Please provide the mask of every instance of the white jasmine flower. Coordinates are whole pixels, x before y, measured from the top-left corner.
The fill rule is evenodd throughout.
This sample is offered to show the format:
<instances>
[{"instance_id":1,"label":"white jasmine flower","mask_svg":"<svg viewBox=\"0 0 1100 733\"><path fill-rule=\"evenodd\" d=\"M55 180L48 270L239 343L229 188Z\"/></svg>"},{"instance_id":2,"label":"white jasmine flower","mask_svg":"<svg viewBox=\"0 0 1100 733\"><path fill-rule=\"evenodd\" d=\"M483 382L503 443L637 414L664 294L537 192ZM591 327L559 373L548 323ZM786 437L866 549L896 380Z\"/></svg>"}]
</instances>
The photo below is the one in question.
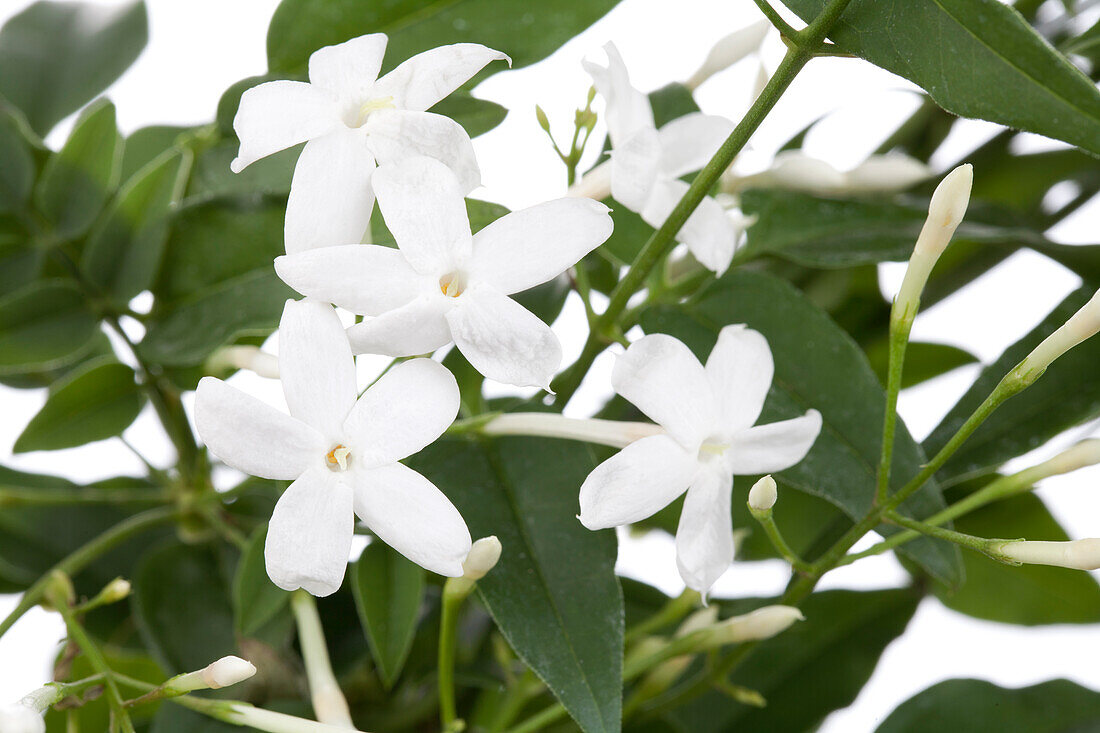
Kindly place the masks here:
<instances>
[{"instance_id":1,"label":"white jasmine flower","mask_svg":"<svg viewBox=\"0 0 1100 733\"><path fill-rule=\"evenodd\" d=\"M32 707L22 703L17 703L4 706L0 706L0 733L45 733L46 727L42 714Z\"/></svg>"},{"instance_id":2,"label":"white jasmine flower","mask_svg":"<svg viewBox=\"0 0 1100 733\"><path fill-rule=\"evenodd\" d=\"M269 525L265 553L268 574L276 585L290 591L300 587L317 596L330 595L340 587L351 547L355 514L381 539L414 562L440 575L459 576L472 542L465 523L450 501L426 478L397 462L435 441L455 418L460 397L454 377L437 362L419 358L395 366L357 399L354 360L342 325L331 307L319 303L287 301L280 325L279 368L289 416L213 377L204 377L197 389L195 415L198 432L212 452L232 467L261 478L294 481L277 502Z\"/></svg>"},{"instance_id":3,"label":"white jasmine flower","mask_svg":"<svg viewBox=\"0 0 1100 733\"><path fill-rule=\"evenodd\" d=\"M355 352L405 356L431 352L453 341L472 365L487 377L513 385L547 387L561 360L561 346L552 329L508 296L555 278L608 238L613 226L607 207L590 199L562 198L508 214L471 236L462 188L452 172L436 160L420 156L395 166L381 166L374 175L374 185L382 213L399 249L372 245L351 245L323 248L280 257L275 262L276 271L285 282L306 296L327 301L370 318L347 331Z\"/></svg>"},{"instance_id":4,"label":"white jasmine flower","mask_svg":"<svg viewBox=\"0 0 1100 733\"><path fill-rule=\"evenodd\" d=\"M611 377L615 391L664 428L667 434L640 439L597 467L580 488L580 521L591 530L629 524L650 516L687 491L676 537L678 568L688 587L705 593L733 560L734 544L731 520L731 484L733 475L753 475L780 471L802 461L821 429L821 414L811 409L802 417L755 427L772 380L773 362L768 344L761 334L740 324L723 328L705 367L680 340L664 334L649 335L632 344L618 360Z\"/></svg>"},{"instance_id":5,"label":"white jasmine flower","mask_svg":"<svg viewBox=\"0 0 1100 733\"><path fill-rule=\"evenodd\" d=\"M615 46L610 43L605 46L609 64L606 68L586 61L584 65L606 102L606 120L612 144L610 192L617 201L638 214L654 228L663 223L689 188L679 177L701 169L712 157L734 128L734 123L724 117L695 113L679 117L657 130L648 98L631 85L625 65ZM722 207L712 197L705 197L678 233L677 240L685 244L700 263L719 275L727 269L732 258L740 233Z\"/></svg>"},{"instance_id":6,"label":"white jasmine flower","mask_svg":"<svg viewBox=\"0 0 1100 733\"><path fill-rule=\"evenodd\" d=\"M309 82L272 81L245 91L233 124L242 146L231 168L236 173L258 159L308 140L295 168L286 214L285 237L287 253L314 247L359 242L366 232L373 203L371 175L376 165L425 154L440 160L455 170L465 194L480 185L480 173L469 136L457 122L426 110L458 88L492 60L509 60L506 55L477 44L465 43L439 47L412 57L378 79L387 42L385 33L367 35L315 51L309 59Z\"/></svg>"}]
</instances>

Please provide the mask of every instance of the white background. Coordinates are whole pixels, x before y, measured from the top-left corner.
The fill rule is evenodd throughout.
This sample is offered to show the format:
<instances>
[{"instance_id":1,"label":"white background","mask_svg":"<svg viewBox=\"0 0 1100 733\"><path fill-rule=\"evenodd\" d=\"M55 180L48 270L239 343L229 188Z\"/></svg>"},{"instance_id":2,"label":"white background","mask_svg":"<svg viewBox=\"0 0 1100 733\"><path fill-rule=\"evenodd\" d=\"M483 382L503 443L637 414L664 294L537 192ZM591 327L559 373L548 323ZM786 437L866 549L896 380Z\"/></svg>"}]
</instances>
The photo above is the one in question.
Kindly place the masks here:
<instances>
[{"instance_id":1,"label":"white background","mask_svg":"<svg viewBox=\"0 0 1100 733\"><path fill-rule=\"evenodd\" d=\"M674 13L666 0L627 0L544 62L517 71L503 71L483 83L476 92L512 110L504 124L475 141L486 187L474 194L516 208L563 195L564 171L534 121L535 103L547 110L559 139L571 133L573 109L582 104L590 82L579 65L584 56L601 59L600 46L612 39L622 52L636 86L646 91L689 77L718 38L760 18L751 0L677 0ZM977 621L948 611L935 600L924 601L906 634L888 648L868 685L850 708L831 715L823 729L831 733L872 730L899 702L940 679L972 675L1014 687L1061 676L1100 689L1100 627L1048 627L1027 629ZM211 120L221 92L236 80L265 72L265 31L277 0L150 0L151 40L141 58L110 90L124 134L148 124L195 124ZM807 151L844 169L858 163L918 104L911 84L858 60L824 58L810 64L762 126L737 164L746 172L763 167L780 144L812 120L828 115L807 138ZM919 316L913 338L959 344L989 363L1080 283L1075 275L1037 255L1021 251L967 289ZM138 462L114 440L79 449L12 457L9 447L44 400L44 392L0 389L0 460L7 465L88 480L140 470ZM18 697L46 680L62 627L57 618L36 608L0 641L0 703ZM1073 537L1100 535L1099 468L1045 481L1039 493ZM929 431L974 378L978 367L967 367L902 394L900 412L918 439ZM677 594L683 587L676 572L671 538L654 536L623 542L620 570ZM748 103L758 68L751 59L706 82L696 96L704 111L738 118ZM777 562L735 563L715 588L716 595L777 593L787 579L783 564ZM821 587L876 588L904 585L907 576L891 557L876 557L828 575ZM942 168L992 134L994 126L977 122L960 125L933 164ZM1098 206L1092 205L1058 227L1053 238L1068 243L1092 243L1098 240ZM612 356L605 353L569 411L580 416L594 408L606 394ZM157 463L171 458L153 417L144 413L126 435ZM583 338L583 313L574 301L554 326L565 344L566 362L577 355ZM1094 426L1086 426L1010 466L1023 468L1094 432ZM278 402L278 388L259 378L236 377L238 385ZM764 61L773 70L784 49L774 35L765 43ZM883 286L889 293L901 279L899 265L883 266ZM1 22L31 3L26 0L6 0L0 10ZM64 140L69 121L48 138L54 148ZM17 598L0 596L0 614L6 614ZM1052 142L1029 136L1028 148L1051 147Z\"/></svg>"}]
</instances>

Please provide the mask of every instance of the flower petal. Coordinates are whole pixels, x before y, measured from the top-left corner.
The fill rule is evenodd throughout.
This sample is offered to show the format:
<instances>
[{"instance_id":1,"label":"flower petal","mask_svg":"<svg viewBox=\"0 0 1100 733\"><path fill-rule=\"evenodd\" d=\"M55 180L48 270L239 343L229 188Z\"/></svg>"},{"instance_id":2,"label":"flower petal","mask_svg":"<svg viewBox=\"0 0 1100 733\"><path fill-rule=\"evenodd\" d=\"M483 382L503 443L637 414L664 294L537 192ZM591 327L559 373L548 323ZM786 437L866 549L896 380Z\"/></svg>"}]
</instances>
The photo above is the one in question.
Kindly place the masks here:
<instances>
[{"instance_id":1,"label":"flower petal","mask_svg":"<svg viewBox=\"0 0 1100 733\"><path fill-rule=\"evenodd\" d=\"M686 495L676 535L677 564L681 577L689 587L705 595L717 579L729 568L734 556L731 511L732 478L727 474L709 469L699 471Z\"/></svg>"},{"instance_id":2,"label":"flower petal","mask_svg":"<svg viewBox=\"0 0 1100 733\"><path fill-rule=\"evenodd\" d=\"M430 481L406 466L396 464L352 472L352 479L355 483L355 513L378 537L412 561L429 570L444 576L457 577L463 575L462 564L472 546L470 534L463 518L447 497Z\"/></svg>"},{"instance_id":3,"label":"flower petal","mask_svg":"<svg viewBox=\"0 0 1100 733\"><path fill-rule=\"evenodd\" d=\"M727 269L732 259L741 232L729 215L714 198L709 196L703 198L700 204L685 223L677 235L677 240L687 245L691 253L704 266L720 275ZM690 187L680 180L663 179L658 181L648 202L641 215L646 222L655 227L662 225Z\"/></svg>"},{"instance_id":4,"label":"flower petal","mask_svg":"<svg viewBox=\"0 0 1100 733\"><path fill-rule=\"evenodd\" d=\"M398 249L374 245L357 245L353 244L312 249L276 258L274 264L276 272L282 280L304 296L332 303L358 314L373 316L400 307L416 298L420 290L419 277Z\"/></svg>"},{"instance_id":5,"label":"flower petal","mask_svg":"<svg viewBox=\"0 0 1100 733\"><path fill-rule=\"evenodd\" d=\"M658 133L662 156L661 163L664 171L670 178L677 178L687 173L699 170L706 165L733 131L735 124L725 117L700 113L687 114L671 121L660 128Z\"/></svg>"},{"instance_id":6,"label":"flower petal","mask_svg":"<svg viewBox=\"0 0 1100 733\"><path fill-rule=\"evenodd\" d=\"M613 225L608 208L599 202L584 198L562 198L510 213L490 224L474 235L472 257L468 266L472 280L486 283L505 294L519 292L548 281L572 266L611 236Z\"/></svg>"},{"instance_id":7,"label":"flower petal","mask_svg":"<svg viewBox=\"0 0 1100 733\"><path fill-rule=\"evenodd\" d=\"M615 199L632 211L639 212L643 211L656 184L661 166L661 150L657 132L650 128L644 128L631 136L618 147L614 148L611 153L611 192Z\"/></svg>"},{"instance_id":8,"label":"flower petal","mask_svg":"<svg viewBox=\"0 0 1100 733\"><path fill-rule=\"evenodd\" d=\"M342 43L317 49L309 58L308 70L310 83L327 91L343 102L365 102L378 75L387 46L387 36L381 32L358 37Z\"/></svg>"},{"instance_id":9,"label":"flower petal","mask_svg":"<svg viewBox=\"0 0 1100 733\"><path fill-rule=\"evenodd\" d=\"M774 370L773 358L767 341L762 334L743 325L743 324L724 326L706 363L706 373L716 400L719 424L732 434L752 426L759 416L772 381Z\"/></svg>"},{"instance_id":10,"label":"flower petal","mask_svg":"<svg viewBox=\"0 0 1100 733\"><path fill-rule=\"evenodd\" d=\"M450 169L457 178L463 196L481 185L481 174L472 142L464 128L452 119L435 113L390 109L384 109L371 114L364 126L371 149L380 164L401 163L412 157L423 156L437 160Z\"/></svg>"},{"instance_id":11,"label":"flower petal","mask_svg":"<svg viewBox=\"0 0 1100 733\"><path fill-rule=\"evenodd\" d=\"M425 111L460 87L489 63L495 60L511 61L507 55L479 44L469 43L460 43L430 49L408 59L378 80L374 92L374 96L392 96L396 108L416 111Z\"/></svg>"},{"instance_id":12,"label":"flower petal","mask_svg":"<svg viewBox=\"0 0 1100 733\"><path fill-rule=\"evenodd\" d=\"M580 521L589 529L601 529L633 523L650 516L666 506L684 492L698 469L696 457L667 435L657 435L639 439L596 467L585 480L580 489Z\"/></svg>"},{"instance_id":13,"label":"flower petal","mask_svg":"<svg viewBox=\"0 0 1100 733\"><path fill-rule=\"evenodd\" d=\"M195 420L198 433L211 452L227 464L253 476L275 480L293 480L321 458L325 449L325 438L312 427L213 377L203 377L197 388L195 402Z\"/></svg>"},{"instance_id":14,"label":"flower petal","mask_svg":"<svg viewBox=\"0 0 1100 733\"><path fill-rule=\"evenodd\" d=\"M279 328L279 370L285 396L291 414L321 432L326 438L334 439L342 436L342 425L356 400L357 394L354 359L342 324L331 306L315 301L289 301L285 305Z\"/></svg>"},{"instance_id":15,"label":"flower petal","mask_svg":"<svg viewBox=\"0 0 1100 733\"><path fill-rule=\"evenodd\" d=\"M399 165L383 165L374 176L374 188L378 196L378 204L387 225L402 252L412 267L422 274L439 277L466 263L472 247L469 221L462 191L453 172L438 160L423 156L407 159Z\"/></svg>"},{"instance_id":16,"label":"flower petal","mask_svg":"<svg viewBox=\"0 0 1100 733\"><path fill-rule=\"evenodd\" d=\"M337 107L333 99L323 91L303 82L285 81L271 81L248 89L242 94L233 125L240 142L239 154L231 163L232 172L239 172L256 160L305 141L322 136L340 124Z\"/></svg>"},{"instance_id":17,"label":"flower petal","mask_svg":"<svg viewBox=\"0 0 1100 733\"><path fill-rule=\"evenodd\" d=\"M474 368L490 379L518 386L537 386L549 391L550 381L560 365L562 357L561 346L557 337L548 326L520 304L488 286L477 285L467 290L460 298L455 307L445 314L456 345Z\"/></svg>"},{"instance_id":18,"label":"flower petal","mask_svg":"<svg viewBox=\"0 0 1100 733\"><path fill-rule=\"evenodd\" d=\"M605 118L613 147L617 147L637 131L644 128L655 128L651 105L647 96L639 91L631 84L626 67L614 43L609 43L604 46L608 59L608 67L602 67L590 62L583 62L584 69L590 74L597 89L606 102Z\"/></svg>"},{"instance_id":19,"label":"flower petal","mask_svg":"<svg viewBox=\"0 0 1100 733\"><path fill-rule=\"evenodd\" d=\"M285 244L287 253L291 254L313 248L361 242L368 227L374 199L370 181L376 164L362 133L343 127L307 143L296 164L287 205L285 225Z\"/></svg>"},{"instance_id":20,"label":"flower petal","mask_svg":"<svg viewBox=\"0 0 1100 733\"><path fill-rule=\"evenodd\" d=\"M344 432L353 443L353 456L365 466L373 467L396 462L419 451L440 437L457 416L460 398L456 380L444 366L429 359L414 359L395 366L387 372L359 398L344 424Z\"/></svg>"},{"instance_id":21,"label":"flower petal","mask_svg":"<svg viewBox=\"0 0 1100 733\"><path fill-rule=\"evenodd\" d=\"M269 523L265 546L266 570L273 583L284 590L290 591L301 588L318 597L330 595L341 587L349 557L354 531L353 491L339 475L318 465L312 468L291 484L278 500Z\"/></svg>"},{"instance_id":22,"label":"flower petal","mask_svg":"<svg viewBox=\"0 0 1100 733\"><path fill-rule=\"evenodd\" d=\"M688 450L695 451L715 425L714 397L702 365L690 350L678 339L664 334L651 334L631 344L623 355L618 356L612 375L612 385L616 392L632 403L651 419L666 428L671 436Z\"/></svg>"},{"instance_id":23,"label":"flower petal","mask_svg":"<svg viewBox=\"0 0 1100 733\"><path fill-rule=\"evenodd\" d=\"M819 412L811 409L801 417L750 428L734 436L726 453L729 466L734 475L753 475L777 472L793 466L802 460L813 446L822 426L822 419Z\"/></svg>"},{"instance_id":24,"label":"flower petal","mask_svg":"<svg viewBox=\"0 0 1100 733\"><path fill-rule=\"evenodd\" d=\"M430 353L452 342L451 330L443 314L453 305L441 297L421 297L405 305L350 327L347 332L354 354L377 354L391 356L411 356Z\"/></svg>"}]
</instances>

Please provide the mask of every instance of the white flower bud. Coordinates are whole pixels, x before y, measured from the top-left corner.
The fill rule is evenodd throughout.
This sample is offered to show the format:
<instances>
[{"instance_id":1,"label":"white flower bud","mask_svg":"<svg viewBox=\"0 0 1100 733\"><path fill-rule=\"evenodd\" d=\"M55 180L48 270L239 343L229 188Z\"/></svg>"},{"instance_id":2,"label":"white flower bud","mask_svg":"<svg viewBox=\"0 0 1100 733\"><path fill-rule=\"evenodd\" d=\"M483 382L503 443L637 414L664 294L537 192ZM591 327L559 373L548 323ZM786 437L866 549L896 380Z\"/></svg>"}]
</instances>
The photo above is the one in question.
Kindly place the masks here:
<instances>
[{"instance_id":1,"label":"white flower bud","mask_svg":"<svg viewBox=\"0 0 1100 733\"><path fill-rule=\"evenodd\" d=\"M113 603L124 599L130 595L132 587L130 582L122 578L117 578L112 581L101 591L100 596L104 603Z\"/></svg>"},{"instance_id":2,"label":"white flower bud","mask_svg":"<svg viewBox=\"0 0 1100 733\"><path fill-rule=\"evenodd\" d=\"M931 176L933 172L925 163L909 156L898 153L872 156L846 174L848 190L852 192L885 192L905 190Z\"/></svg>"},{"instance_id":3,"label":"white flower bud","mask_svg":"<svg viewBox=\"0 0 1100 733\"><path fill-rule=\"evenodd\" d=\"M33 708L23 704L13 704L0 707L0 733L45 733L46 728L43 716Z\"/></svg>"},{"instance_id":4,"label":"white flower bud","mask_svg":"<svg viewBox=\"0 0 1100 733\"><path fill-rule=\"evenodd\" d=\"M720 72L759 50L771 27L769 20L762 20L740 29L719 40L712 48L702 65L683 85L692 91L715 74Z\"/></svg>"},{"instance_id":5,"label":"white flower bud","mask_svg":"<svg viewBox=\"0 0 1100 733\"><path fill-rule=\"evenodd\" d=\"M719 610L718 606L708 606L708 607L697 610L686 618L678 628L675 633L675 637L682 637L694 632L713 626L718 622L718 616Z\"/></svg>"},{"instance_id":6,"label":"white flower bud","mask_svg":"<svg viewBox=\"0 0 1100 733\"><path fill-rule=\"evenodd\" d=\"M946 247L966 212L969 202L973 179L973 168L971 164L963 164L954 169L942 180L933 193L929 206L929 214L915 249L932 253L938 257ZM927 237L925 230L929 230Z\"/></svg>"},{"instance_id":7,"label":"white flower bud","mask_svg":"<svg viewBox=\"0 0 1100 733\"><path fill-rule=\"evenodd\" d=\"M1059 328L1038 345L1021 363L1018 368L1024 375L1035 375L1042 372L1051 363L1067 351L1100 331L1100 290Z\"/></svg>"},{"instance_id":8,"label":"white flower bud","mask_svg":"<svg viewBox=\"0 0 1100 733\"><path fill-rule=\"evenodd\" d=\"M748 506L753 513L764 512L771 510L777 499L777 484L769 474L758 480L752 487L748 495Z\"/></svg>"},{"instance_id":9,"label":"white flower bud","mask_svg":"<svg viewBox=\"0 0 1100 733\"><path fill-rule=\"evenodd\" d=\"M236 656L226 656L210 664L201 672L202 678L209 688L218 689L236 684L252 677L257 671L255 666L249 662Z\"/></svg>"},{"instance_id":10,"label":"white flower bud","mask_svg":"<svg viewBox=\"0 0 1100 733\"><path fill-rule=\"evenodd\" d=\"M496 536L489 536L475 541L462 566L464 573L463 577L470 580L480 580L496 565L501 555L502 547Z\"/></svg>"},{"instance_id":11,"label":"white flower bud","mask_svg":"<svg viewBox=\"0 0 1100 733\"><path fill-rule=\"evenodd\" d=\"M572 197L586 197L599 201L605 199L611 195L611 166L610 161L606 161L591 169L567 191L566 195Z\"/></svg>"},{"instance_id":12,"label":"white flower bud","mask_svg":"<svg viewBox=\"0 0 1100 733\"><path fill-rule=\"evenodd\" d=\"M278 357L263 351L259 347L248 345L234 345L219 349L206 361L206 370L212 373L217 373L232 369L241 369L253 371L260 376L273 379L279 378Z\"/></svg>"},{"instance_id":13,"label":"white flower bud","mask_svg":"<svg viewBox=\"0 0 1100 733\"><path fill-rule=\"evenodd\" d=\"M1091 538L1072 541L1019 541L1007 542L991 548L993 553L1013 562L1027 564L1038 564L1085 570L1100 570L1100 538Z\"/></svg>"},{"instance_id":14,"label":"white flower bud","mask_svg":"<svg viewBox=\"0 0 1100 733\"><path fill-rule=\"evenodd\" d=\"M802 613L795 607L780 605L773 605L764 607L743 615L727 619L713 628L707 646L712 647L721 646L733 643L770 638L787 629L796 621L804 620Z\"/></svg>"},{"instance_id":15,"label":"white flower bud","mask_svg":"<svg viewBox=\"0 0 1100 733\"><path fill-rule=\"evenodd\" d=\"M652 423L570 418L554 413L507 413L494 418L481 428L482 433L489 435L521 435L560 438L590 442L620 448L642 438L664 433L664 429Z\"/></svg>"},{"instance_id":16,"label":"white flower bud","mask_svg":"<svg viewBox=\"0 0 1100 733\"><path fill-rule=\"evenodd\" d=\"M843 190L846 184L845 175L825 161L811 157L798 150L791 150L777 154L770 169L744 180L755 180L757 184L789 190L822 193L833 193Z\"/></svg>"}]
</instances>

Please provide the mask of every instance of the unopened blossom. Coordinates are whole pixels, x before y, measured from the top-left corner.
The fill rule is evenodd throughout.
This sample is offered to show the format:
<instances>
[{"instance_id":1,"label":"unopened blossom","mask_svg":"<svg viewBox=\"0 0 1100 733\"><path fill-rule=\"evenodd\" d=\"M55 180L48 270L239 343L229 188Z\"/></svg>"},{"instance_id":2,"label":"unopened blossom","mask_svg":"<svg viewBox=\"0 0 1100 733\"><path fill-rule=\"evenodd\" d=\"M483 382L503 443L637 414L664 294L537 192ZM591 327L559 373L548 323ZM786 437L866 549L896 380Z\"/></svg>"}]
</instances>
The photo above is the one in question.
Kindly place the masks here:
<instances>
[{"instance_id":1,"label":"unopened blossom","mask_svg":"<svg viewBox=\"0 0 1100 733\"><path fill-rule=\"evenodd\" d=\"M724 177L723 188L729 191L738 191L749 188L771 188L827 195L878 193L888 193L906 190L930 177L933 172L925 163L909 156L895 152L871 156L851 170L841 171L826 161L810 156L798 149L778 153L769 168L759 173L743 176L728 174Z\"/></svg>"},{"instance_id":2,"label":"unopened blossom","mask_svg":"<svg viewBox=\"0 0 1100 733\"><path fill-rule=\"evenodd\" d=\"M418 358L393 367L358 398L354 361L344 328L332 307L320 303L287 301L280 325L279 369L289 416L213 377L204 377L197 389L195 415L198 432L212 452L229 465L260 478L293 482L278 500L269 525L265 549L267 572L275 584L286 590L301 588L321 597L340 588L351 546L356 515L375 535L414 562L440 575L459 576L472 543L465 522L449 500L429 480L398 462L436 440L455 418L460 397L454 377L439 363Z\"/></svg>"},{"instance_id":3,"label":"unopened blossom","mask_svg":"<svg viewBox=\"0 0 1100 733\"><path fill-rule=\"evenodd\" d=\"M692 91L715 74L722 71L748 56L758 52L772 26L769 20L763 19L740 29L720 39L712 48L701 66L683 85Z\"/></svg>"},{"instance_id":4,"label":"unopened blossom","mask_svg":"<svg viewBox=\"0 0 1100 733\"><path fill-rule=\"evenodd\" d=\"M770 475L766 475L757 481L750 489L747 502L750 509L753 513L761 513L770 511L774 506L777 500L777 485L774 479Z\"/></svg>"},{"instance_id":5,"label":"unopened blossom","mask_svg":"<svg viewBox=\"0 0 1100 733\"><path fill-rule=\"evenodd\" d=\"M0 706L0 733L45 733L46 727L42 713L23 703Z\"/></svg>"},{"instance_id":6,"label":"unopened blossom","mask_svg":"<svg viewBox=\"0 0 1100 733\"><path fill-rule=\"evenodd\" d=\"M753 475L781 471L801 461L813 444L821 428L821 415L810 409L804 416L756 427L773 375L773 359L764 336L740 324L723 327L705 367L679 339L663 334L648 335L633 343L615 364L612 379L614 390L665 429L666 434L642 438L598 466L587 478L580 489L580 521L592 530L634 523L655 513L687 491L676 536L677 562L681 576L690 588L705 593L733 560L734 546L731 518L731 488L733 475Z\"/></svg>"},{"instance_id":7,"label":"unopened blossom","mask_svg":"<svg viewBox=\"0 0 1100 733\"><path fill-rule=\"evenodd\" d=\"M286 211L285 242L287 253L314 247L359 242L367 230L373 203L371 177L376 165L422 155L432 156L454 169L465 194L480 185L480 172L469 136L457 121L426 111L460 86L493 60L508 60L506 55L477 44L464 43L439 47L414 56L378 79L387 42L387 35L378 32L317 50L309 59L309 82L269 81L245 91L233 124L242 146L231 167L237 173L254 161L299 143L307 142L296 164Z\"/></svg>"},{"instance_id":8,"label":"unopened blossom","mask_svg":"<svg viewBox=\"0 0 1100 733\"><path fill-rule=\"evenodd\" d=\"M1038 564L1084 570L1100 570L1100 537L1069 541L1012 541L999 544L994 543L991 548L994 554L1009 561L1020 564Z\"/></svg>"},{"instance_id":9,"label":"unopened blossom","mask_svg":"<svg viewBox=\"0 0 1100 733\"><path fill-rule=\"evenodd\" d=\"M289 285L310 298L324 300L370 318L348 329L354 352L402 356L429 353L453 342L470 363L485 376L506 383L547 388L561 361L561 346L552 329L509 296L553 279L609 238L613 225L606 206L584 198L561 198L505 215L472 236L461 185L449 169L434 159L422 157L377 169L373 182L382 214L397 243L397 249L373 245L349 245L317 249L276 258L276 272Z\"/></svg>"},{"instance_id":10,"label":"unopened blossom","mask_svg":"<svg viewBox=\"0 0 1100 733\"><path fill-rule=\"evenodd\" d=\"M631 84L625 64L615 46L609 42L605 47L608 58L607 68L586 61L584 65L606 103L606 121L612 145L610 193L616 201L638 214L653 227L660 227L688 190L688 185L678 178L700 169L711 159L735 127L733 122L720 116L692 113L678 118L657 129L649 99ZM676 236L706 268L720 274L728 268L741 233L721 206L711 197L704 198Z\"/></svg>"}]
</instances>

